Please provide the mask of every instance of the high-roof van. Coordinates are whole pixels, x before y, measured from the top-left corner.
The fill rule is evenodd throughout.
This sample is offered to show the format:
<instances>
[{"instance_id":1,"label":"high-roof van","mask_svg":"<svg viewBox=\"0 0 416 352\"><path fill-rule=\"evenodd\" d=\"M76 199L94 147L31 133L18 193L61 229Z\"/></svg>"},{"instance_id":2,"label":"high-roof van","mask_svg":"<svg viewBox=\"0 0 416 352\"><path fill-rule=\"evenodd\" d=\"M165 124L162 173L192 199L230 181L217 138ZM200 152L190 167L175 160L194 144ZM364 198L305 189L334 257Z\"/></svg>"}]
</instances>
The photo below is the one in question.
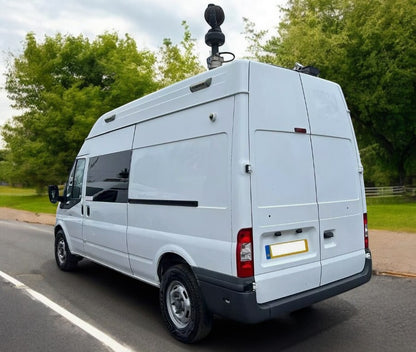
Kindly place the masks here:
<instances>
[{"instance_id":1,"label":"high-roof van","mask_svg":"<svg viewBox=\"0 0 416 352\"><path fill-rule=\"evenodd\" d=\"M63 270L72 270L80 259L86 258L160 288L160 307L169 332L178 340L189 343L200 340L209 333L214 315L246 323L258 323L304 307L353 288L370 280L372 263L369 249L363 171L348 109L340 85L304 73L264 64L242 60L195 76L122 106L101 116L91 130L76 158L63 195L59 197L56 186L49 186L50 201L60 201L57 209L55 231L55 254L57 265Z\"/></svg>"}]
</instances>

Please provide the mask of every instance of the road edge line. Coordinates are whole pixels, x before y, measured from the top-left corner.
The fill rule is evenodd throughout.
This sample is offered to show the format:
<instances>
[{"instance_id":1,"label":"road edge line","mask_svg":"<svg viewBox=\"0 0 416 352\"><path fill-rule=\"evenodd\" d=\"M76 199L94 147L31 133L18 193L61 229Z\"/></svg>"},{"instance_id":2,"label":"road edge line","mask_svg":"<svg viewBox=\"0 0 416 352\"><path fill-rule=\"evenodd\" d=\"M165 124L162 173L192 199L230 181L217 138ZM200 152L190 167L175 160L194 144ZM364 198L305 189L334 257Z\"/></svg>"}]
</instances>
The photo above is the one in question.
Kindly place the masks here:
<instances>
[{"instance_id":1,"label":"road edge line","mask_svg":"<svg viewBox=\"0 0 416 352\"><path fill-rule=\"evenodd\" d=\"M51 300L42 294L32 289L23 283L19 281L11 276L1 271L0 272L0 277L12 284L17 288L23 290L37 301L43 304L57 313L63 317L76 326L82 329L88 334L110 348L114 351L119 352L133 352L132 349L121 344L111 337L89 323L83 320Z\"/></svg>"}]
</instances>

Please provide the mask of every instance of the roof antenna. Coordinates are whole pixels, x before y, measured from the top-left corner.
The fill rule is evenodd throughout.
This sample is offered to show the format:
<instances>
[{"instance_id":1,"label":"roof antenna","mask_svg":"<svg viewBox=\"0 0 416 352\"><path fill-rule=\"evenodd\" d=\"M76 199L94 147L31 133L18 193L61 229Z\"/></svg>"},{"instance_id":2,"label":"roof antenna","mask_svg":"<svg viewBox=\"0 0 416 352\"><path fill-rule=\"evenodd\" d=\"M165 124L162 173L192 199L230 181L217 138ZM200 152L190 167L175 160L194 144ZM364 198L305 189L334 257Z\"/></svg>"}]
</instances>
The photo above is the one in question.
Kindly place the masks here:
<instances>
[{"instance_id":1,"label":"roof antenna","mask_svg":"<svg viewBox=\"0 0 416 352\"><path fill-rule=\"evenodd\" d=\"M320 71L318 68L311 66L304 66L301 64L297 62L296 62L294 67L293 70L296 71L314 76L318 77L320 73Z\"/></svg>"},{"instance_id":2,"label":"roof antenna","mask_svg":"<svg viewBox=\"0 0 416 352\"><path fill-rule=\"evenodd\" d=\"M208 31L205 36L205 40L206 44L212 48L211 52L211 56L207 58L207 65L209 70L219 67L225 62L229 62L234 60L235 56L232 52L219 52L219 47L223 45L225 41L225 36L222 32L220 27L224 21L225 17L224 12L221 7L210 3L205 11L204 16L206 21L212 28ZM229 60L225 61L221 54L227 54L233 57Z\"/></svg>"}]
</instances>

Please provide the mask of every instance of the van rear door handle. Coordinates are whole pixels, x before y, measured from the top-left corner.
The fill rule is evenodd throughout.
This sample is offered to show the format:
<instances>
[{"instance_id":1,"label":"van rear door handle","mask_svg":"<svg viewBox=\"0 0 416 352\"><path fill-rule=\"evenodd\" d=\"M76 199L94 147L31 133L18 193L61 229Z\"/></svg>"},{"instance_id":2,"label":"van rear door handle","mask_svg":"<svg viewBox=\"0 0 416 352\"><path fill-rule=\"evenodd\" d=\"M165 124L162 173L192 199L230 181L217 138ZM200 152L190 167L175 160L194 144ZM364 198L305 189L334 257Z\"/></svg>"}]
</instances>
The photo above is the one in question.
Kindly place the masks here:
<instances>
[{"instance_id":1,"label":"van rear door handle","mask_svg":"<svg viewBox=\"0 0 416 352\"><path fill-rule=\"evenodd\" d=\"M334 233L332 231L328 230L324 232L324 238L326 239L334 237Z\"/></svg>"},{"instance_id":2,"label":"van rear door handle","mask_svg":"<svg viewBox=\"0 0 416 352\"><path fill-rule=\"evenodd\" d=\"M87 212L87 216L90 216L90 208L87 204L86 208Z\"/></svg>"}]
</instances>

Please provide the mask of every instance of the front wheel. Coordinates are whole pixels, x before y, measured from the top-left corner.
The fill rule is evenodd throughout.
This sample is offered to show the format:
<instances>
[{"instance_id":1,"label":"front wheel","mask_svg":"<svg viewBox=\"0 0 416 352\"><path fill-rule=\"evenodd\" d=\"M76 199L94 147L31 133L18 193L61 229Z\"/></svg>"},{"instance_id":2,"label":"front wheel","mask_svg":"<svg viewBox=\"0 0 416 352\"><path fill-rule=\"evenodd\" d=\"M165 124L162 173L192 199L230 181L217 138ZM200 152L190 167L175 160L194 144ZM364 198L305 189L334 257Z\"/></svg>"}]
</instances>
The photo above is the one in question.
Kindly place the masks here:
<instances>
[{"instance_id":1,"label":"front wheel","mask_svg":"<svg viewBox=\"0 0 416 352\"><path fill-rule=\"evenodd\" d=\"M212 315L207 309L204 302L197 282L189 267L183 264L179 264L168 269L163 275L160 290L160 304L162 315L170 333L179 341L187 343L192 343L200 340L208 335L212 326Z\"/></svg>"},{"instance_id":2,"label":"front wheel","mask_svg":"<svg viewBox=\"0 0 416 352\"><path fill-rule=\"evenodd\" d=\"M71 271L75 269L79 260L76 256L72 254L69 248L64 234L62 230L59 230L55 237L55 256L56 262L59 268L64 271Z\"/></svg>"}]
</instances>

